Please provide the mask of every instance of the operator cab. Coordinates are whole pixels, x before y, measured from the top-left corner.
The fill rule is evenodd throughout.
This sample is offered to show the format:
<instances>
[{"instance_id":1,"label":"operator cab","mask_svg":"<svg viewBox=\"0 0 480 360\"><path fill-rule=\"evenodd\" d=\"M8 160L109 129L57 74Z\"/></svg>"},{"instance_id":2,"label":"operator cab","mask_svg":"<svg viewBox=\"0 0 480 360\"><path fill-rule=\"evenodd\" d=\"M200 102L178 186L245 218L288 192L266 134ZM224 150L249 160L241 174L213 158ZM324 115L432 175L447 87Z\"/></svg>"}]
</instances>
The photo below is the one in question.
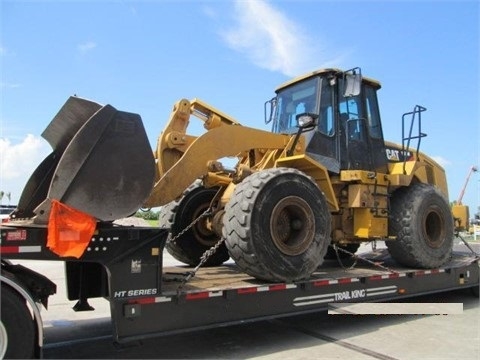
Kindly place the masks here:
<instances>
[{"instance_id":1,"label":"operator cab","mask_svg":"<svg viewBox=\"0 0 480 360\"><path fill-rule=\"evenodd\" d=\"M314 114L317 119L315 127L304 131L307 147L306 151L308 155L326 167L330 172L338 173L342 170L361 170L387 172L387 161L376 92L380 87L379 83L370 79L362 78L359 67L345 72L335 69L320 70L295 79L279 87L276 91L276 97L266 103L271 105L269 111L265 111L266 122L272 122L272 131L276 133L293 134L298 133L297 116L306 113Z\"/></svg>"}]
</instances>

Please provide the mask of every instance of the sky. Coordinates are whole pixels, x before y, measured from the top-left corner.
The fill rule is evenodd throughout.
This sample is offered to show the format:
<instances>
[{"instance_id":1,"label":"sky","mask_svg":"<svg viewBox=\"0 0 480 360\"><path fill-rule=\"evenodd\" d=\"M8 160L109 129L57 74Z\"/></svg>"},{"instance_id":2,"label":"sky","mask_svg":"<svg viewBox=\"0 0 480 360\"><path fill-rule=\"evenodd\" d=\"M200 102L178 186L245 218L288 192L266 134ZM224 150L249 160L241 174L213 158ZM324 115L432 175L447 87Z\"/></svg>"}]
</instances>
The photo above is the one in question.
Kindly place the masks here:
<instances>
[{"instance_id":1,"label":"sky","mask_svg":"<svg viewBox=\"0 0 480 360\"><path fill-rule=\"evenodd\" d=\"M71 1L0 0L0 69L0 190L10 194L10 198L4 197L2 203L16 204L28 177L52 148L40 135L70 95L75 95L141 115L152 147L167 121L174 103L182 98L201 98L247 126L270 130L264 123L264 102L272 97L277 86L293 77L319 68L334 67L345 69L360 66L364 75L381 81L379 100L385 139L401 143L401 116L418 104L428 109L422 116L422 129L428 136L422 140L421 150L443 165L447 174L450 201L457 200L471 166L480 164L479 87L480 3L476 1L316 1L217 0ZM480 205L480 172L472 174L462 202L470 207L471 215Z\"/></svg>"}]
</instances>

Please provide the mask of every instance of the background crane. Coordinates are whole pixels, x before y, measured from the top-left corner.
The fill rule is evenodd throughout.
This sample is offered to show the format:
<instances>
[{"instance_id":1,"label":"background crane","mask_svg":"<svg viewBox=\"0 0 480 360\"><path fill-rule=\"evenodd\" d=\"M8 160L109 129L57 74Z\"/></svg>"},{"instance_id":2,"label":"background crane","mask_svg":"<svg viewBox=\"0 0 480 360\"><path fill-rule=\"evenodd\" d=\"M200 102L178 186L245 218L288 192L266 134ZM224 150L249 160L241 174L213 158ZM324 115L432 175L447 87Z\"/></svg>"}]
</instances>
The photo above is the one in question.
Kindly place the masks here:
<instances>
[{"instance_id":1,"label":"background crane","mask_svg":"<svg viewBox=\"0 0 480 360\"><path fill-rule=\"evenodd\" d=\"M465 181L464 185L461 190L461 191L457 200L457 204L460 205L462 205L462 201L464 194L472 173L478 171L478 169L476 166L472 166L469 171Z\"/></svg>"}]
</instances>

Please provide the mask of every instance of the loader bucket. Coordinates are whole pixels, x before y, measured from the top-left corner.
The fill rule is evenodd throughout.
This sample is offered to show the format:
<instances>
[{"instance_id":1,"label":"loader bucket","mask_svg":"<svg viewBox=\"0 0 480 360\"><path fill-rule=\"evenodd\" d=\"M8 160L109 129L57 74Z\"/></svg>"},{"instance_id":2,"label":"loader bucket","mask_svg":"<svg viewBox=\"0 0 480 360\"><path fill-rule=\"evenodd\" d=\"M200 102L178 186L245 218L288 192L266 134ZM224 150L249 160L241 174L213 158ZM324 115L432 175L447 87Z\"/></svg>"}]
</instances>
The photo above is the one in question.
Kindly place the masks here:
<instances>
[{"instance_id":1,"label":"loader bucket","mask_svg":"<svg viewBox=\"0 0 480 360\"><path fill-rule=\"evenodd\" d=\"M139 209L152 190L155 176L155 167L153 155L143 124L139 115L116 110L110 105L103 106L81 98L70 97L42 134L53 148L53 152L40 164L29 180L20 199L16 217L34 215L34 223L47 223L52 201L54 199L103 221L110 221L131 215Z\"/></svg>"}]
</instances>

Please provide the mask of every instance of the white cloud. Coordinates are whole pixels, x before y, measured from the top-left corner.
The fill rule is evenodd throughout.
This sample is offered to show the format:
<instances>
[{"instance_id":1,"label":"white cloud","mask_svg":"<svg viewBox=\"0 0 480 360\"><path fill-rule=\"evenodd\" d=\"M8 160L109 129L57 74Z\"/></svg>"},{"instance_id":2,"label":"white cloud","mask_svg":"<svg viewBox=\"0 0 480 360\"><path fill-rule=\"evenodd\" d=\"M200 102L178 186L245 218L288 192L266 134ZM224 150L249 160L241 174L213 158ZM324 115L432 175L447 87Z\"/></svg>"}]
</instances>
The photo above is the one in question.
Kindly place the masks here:
<instances>
[{"instance_id":1,"label":"white cloud","mask_svg":"<svg viewBox=\"0 0 480 360\"><path fill-rule=\"evenodd\" d=\"M451 164L452 163L448 160L440 156L432 156L430 157L434 160L444 168Z\"/></svg>"},{"instance_id":2,"label":"white cloud","mask_svg":"<svg viewBox=\"0 0 480 360\"><path fill-rule=\"evenodd\" d=\"M1 46L0 44L0 56L15 56L15 52L10 49L9 49L4 46Z\"/></svg>"},{"instance_id":3,"label":"white cloud","mask_svg":"<svg viewBox=\"0 0 480 360\"><path fill-rule=\"evenodd\" d=\"M4 82L0 82L0 88L12 89L16 88L20 88L21 86L21 84L16 83Z\"/></svg>"},{"instance_id":4,"label":"white cloud","mask_svg":"<svg viewBox=\"0 0 480 360\"><path fill-rule=\"evenodd\" d=\"M14 144L8 139L0 138L0 190L6 192L11 192L12 196L12 203L18 201L24 186L30 176L43 159L51 152L51 148L46 141L39 137L29 134L20 143Z\"/></svg>"},{"instance_id":5,"label":"white cloud","mask_svg":"<svg viewBox=\"0 0 480 360\"><path fill-rule=\"evenodd\" d=\"M311 38L304 28L289 18L283 13L265 0L236 0L235 5L235 16L236 24L222 35L227 44L233 49L245 55L257 66L273 71L278 71L288 76L296 76L303 72L313 70L321 66L334 62L333 59L326 59L321 55L325 52L319 41Z\"/></svg>"},{"instance_id":6,"label":"white cloud","mask_svg":"<svg viewBox=\"0 0 480 360\"><path fill-rule=\"evenodd\" d=\"M215 9L210 6L208 6L204 5L202 9L203 13L208 17L211 19L216 19L218 14L217 13Z\"/></svg>"},{"instance_id":7,"label":"white cloud","mask_svg":"<svg viewBox=\"0 0 480 360\"><path fill-rule=\"evenodd\" d=\"M80 53L84 54L92 50L97 47L97 44L95 42L91 41L87 41L78 45L77 48L78 49Z\"/></svg>"}]
</instances>

